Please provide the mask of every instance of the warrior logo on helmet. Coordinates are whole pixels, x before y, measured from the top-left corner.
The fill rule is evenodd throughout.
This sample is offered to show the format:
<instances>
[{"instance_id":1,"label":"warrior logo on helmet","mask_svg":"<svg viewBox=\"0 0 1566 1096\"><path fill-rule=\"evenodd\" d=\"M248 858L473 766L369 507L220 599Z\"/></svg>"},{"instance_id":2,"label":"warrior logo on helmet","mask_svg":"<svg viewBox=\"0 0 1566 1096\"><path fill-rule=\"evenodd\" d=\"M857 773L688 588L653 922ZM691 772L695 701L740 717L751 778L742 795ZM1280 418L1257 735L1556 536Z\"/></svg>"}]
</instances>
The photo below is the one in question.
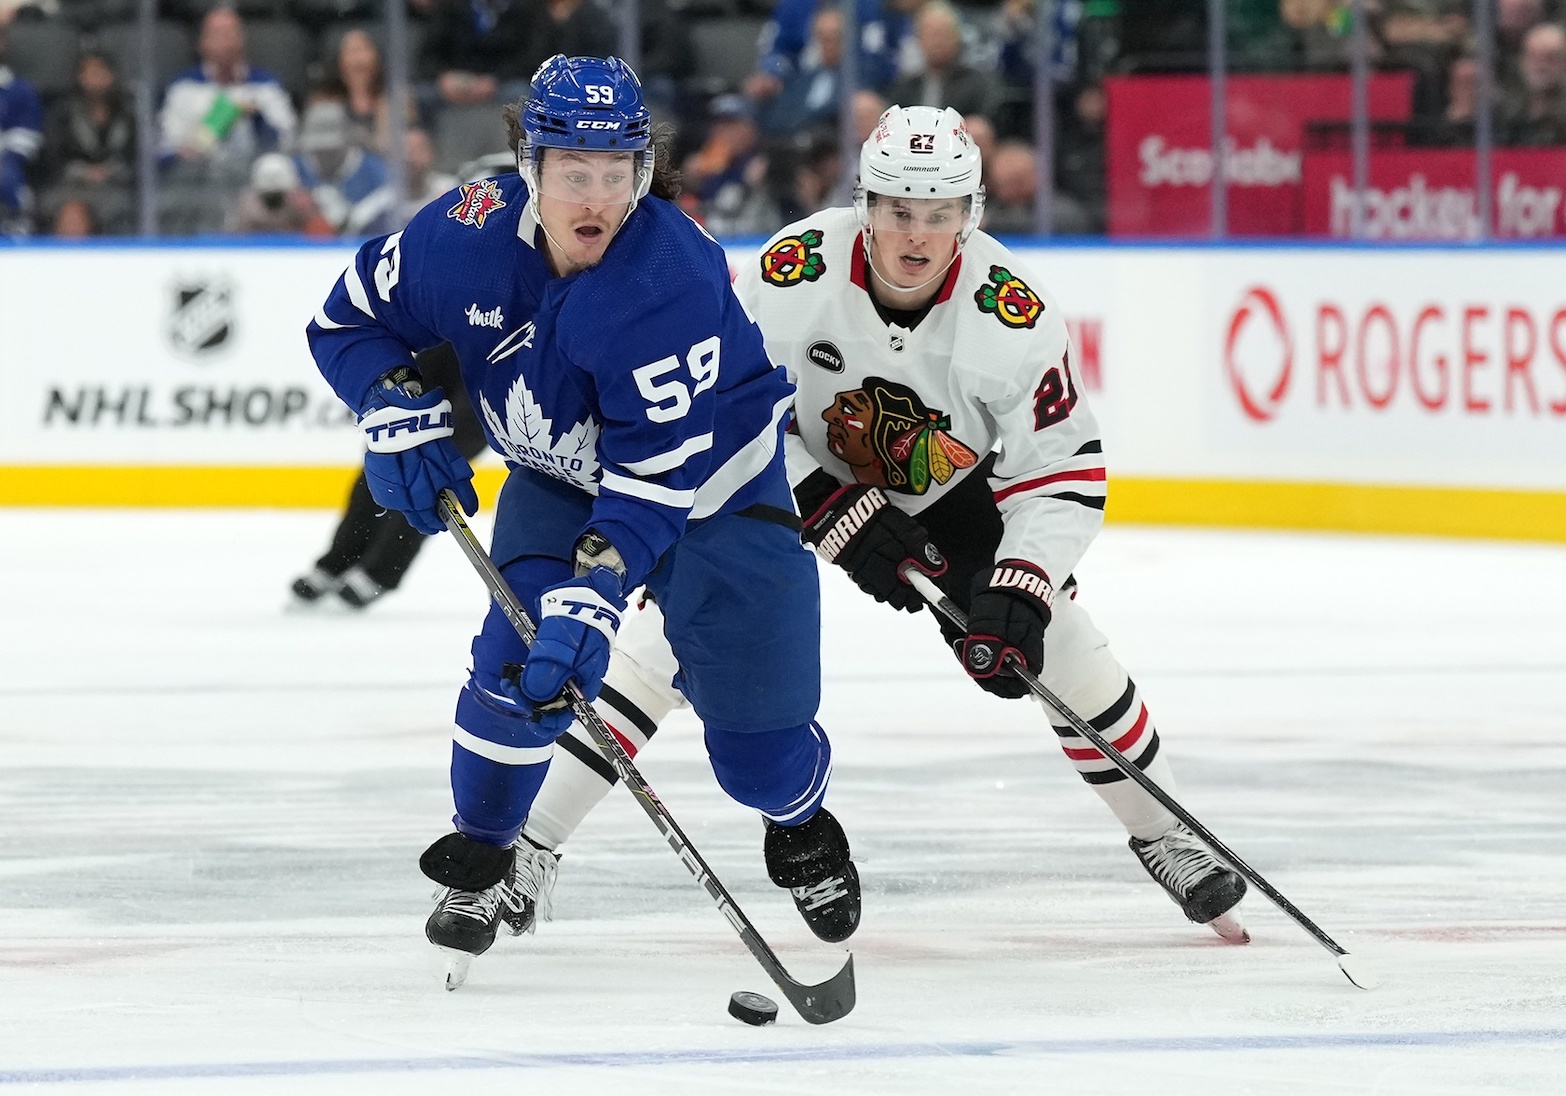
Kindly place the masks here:
<instances>
[{"instance_id":1,"label":"warrior logo on helmet","mask_svg":"<svg viewBox=\"0 0 1566 1096\"><path fill-rule=\"evenodd\" d=\"M981 311L994 314L1007 327L1032 329L1045 307L1036 293L1021 279L1004 267L993 264L990 268L989 280L975 292L975 301Z\"/></svg>"},{"instance_id":2,"label":"warrior logo on helmet","mask_svg":"<svg viewBox=\"0 0 1566 1096\"><path fill-rule=\"evenodd\" d=\"M760 256L762 278L773 286L786 287L819 279L826 270L825 258L816 251L822 244L824 237L818 229L808 229L803 233L780 240Z\"/></svg>"},{"instance_id":3,"label":"warrior logo on helmet","mask_svg":"<svg viewBox=\"0 0 1566 1096\"><path fill-rule=\"evenodd\" d=\"M481 229L489 214L509 204L501 199L498 185L494 180L486 179L478 182L462 184L460 201L447 212L447 217L469 226Z\"/></svg>"},{"instance_id":4,"label":"warrior logo on helmet","mask_svg":"<svg viewBox=\"0 0 1566 1096\"><path fill-rule=\"evenodd\" d=\"M951 421L947 413L929 408L911 388L873 375L858 389L837 393L832 403L821 414L827 425L827 449L851 468L857 482L916 495L926 494L932 482L942 486L960 470L972 467L978 460L974 451L950 435Z\"/></svg>"}]
</instances>

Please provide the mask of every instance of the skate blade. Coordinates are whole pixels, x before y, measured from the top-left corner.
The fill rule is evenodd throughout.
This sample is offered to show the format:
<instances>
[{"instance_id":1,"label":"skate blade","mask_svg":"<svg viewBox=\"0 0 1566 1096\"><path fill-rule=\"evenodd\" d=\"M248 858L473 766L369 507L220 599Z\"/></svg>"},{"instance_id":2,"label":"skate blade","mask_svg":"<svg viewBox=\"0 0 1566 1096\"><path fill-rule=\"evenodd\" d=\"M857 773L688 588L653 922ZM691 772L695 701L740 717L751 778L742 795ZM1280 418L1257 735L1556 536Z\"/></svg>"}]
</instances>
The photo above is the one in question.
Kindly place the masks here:
<instances>
[{"instance_id":1,"label":"skate blade","mask_svg":"<svg viewBox=\"0 0 1566 1096\"><path fill-rule=\"evenodd\" d=\"M467 980L474 957L472 954L456 949L437 946L437 950L445 961L444 980L445 989L449 992L460 988Z\"/></svg>"},{"instance_id":2,"label":"skate blade","mask_svg":"<svg viewBox=\"0 0 1566 1096\"><path fill-rule=\"evenodd\" d=\"M1233 911L1229 911L1206 923L1214 932L1227 942L1238 945L1248 944L1251 940L1250 934Z\"/></svg>"}]
</instances>

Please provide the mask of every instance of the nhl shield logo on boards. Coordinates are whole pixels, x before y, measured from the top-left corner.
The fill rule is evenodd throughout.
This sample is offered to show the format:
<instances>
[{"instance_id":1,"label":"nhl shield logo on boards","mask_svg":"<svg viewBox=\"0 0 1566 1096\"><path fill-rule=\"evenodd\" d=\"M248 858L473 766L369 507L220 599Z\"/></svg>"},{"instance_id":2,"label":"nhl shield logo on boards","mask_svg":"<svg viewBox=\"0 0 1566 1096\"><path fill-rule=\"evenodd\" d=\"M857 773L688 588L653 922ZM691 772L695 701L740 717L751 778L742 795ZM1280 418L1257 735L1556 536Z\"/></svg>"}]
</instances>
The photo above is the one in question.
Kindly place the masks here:
<instances>
[{"instance_id":1,"label":"nhl shield logo on boards","mask_svg":"<svg viewBox=\"0 0 1566 1096\"><path fill-rule=\"evenodd\" d=\"M171 312L166 329L171 348L182 356L193 359L204 359L225 349L234 332L233 287L225 278L215 278L183 280L172 286Z\"/></svg>"},{"instance_id":2,"label":"nhl shield logo on boards","mask_svg":"<svg viewBox=\"0 0 1566 1096\"><path fill-rule=\"evenodd\" d=\"M822 340L812 343L806 351L806 358L813 364L827 371L834 373L843 373L845 366L845 359L837 346L829 341Z\"/></svg>"}]
</instances>

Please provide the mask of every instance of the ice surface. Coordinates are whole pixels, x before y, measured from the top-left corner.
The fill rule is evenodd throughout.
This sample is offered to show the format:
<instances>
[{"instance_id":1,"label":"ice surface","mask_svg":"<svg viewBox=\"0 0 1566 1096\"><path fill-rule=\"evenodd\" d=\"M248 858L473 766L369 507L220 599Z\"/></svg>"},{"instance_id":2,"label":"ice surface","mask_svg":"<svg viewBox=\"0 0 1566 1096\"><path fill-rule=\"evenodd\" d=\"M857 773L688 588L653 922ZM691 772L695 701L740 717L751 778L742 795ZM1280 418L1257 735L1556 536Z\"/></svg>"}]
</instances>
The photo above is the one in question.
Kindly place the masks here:
<instances>
[{"instance_id":1,"label":"ice surface","mask_svg":"<svg viewBox=\"0 0 1566 1096\"><path fill-rule=\"evenodd\" d=\"M775 1027L746 1028L724 1012L736 988L780 996L626 794L616 790L567 847L553 921L532 937L501 940L458 993L447 993L421 927L432 887L417 873L416 855L448 826L449 717L486 593L453 543L430 544L402 590L361 616L284 613L286 585L324 546L333 517L322 512L5 511L0 524L0 1091L82 1093L609 1092L729 1093L1458 1094L1566 1092L1566 550L1545 546L1108 528L1081 567L1082 600L1144 690L1191 810L1386 984L1370 993L1353 988L1324 949L1254 893L1244 906L1255 943L1239 949L1188 923L1140 871L1115 820L1067 766L1035 707L989 699L963 680L928 622L879 608L827 573L825 722L837 747L831 803L850 833L865 884L865 924L853 940L860 1004L843 1022L813 1029L785 1009ZM797 978L820 981L841 966L844 950L816 942L762 870L759 825L715 788L692 719L675 717L641 759L648 778Z\"/></svg>"}]
</instances>

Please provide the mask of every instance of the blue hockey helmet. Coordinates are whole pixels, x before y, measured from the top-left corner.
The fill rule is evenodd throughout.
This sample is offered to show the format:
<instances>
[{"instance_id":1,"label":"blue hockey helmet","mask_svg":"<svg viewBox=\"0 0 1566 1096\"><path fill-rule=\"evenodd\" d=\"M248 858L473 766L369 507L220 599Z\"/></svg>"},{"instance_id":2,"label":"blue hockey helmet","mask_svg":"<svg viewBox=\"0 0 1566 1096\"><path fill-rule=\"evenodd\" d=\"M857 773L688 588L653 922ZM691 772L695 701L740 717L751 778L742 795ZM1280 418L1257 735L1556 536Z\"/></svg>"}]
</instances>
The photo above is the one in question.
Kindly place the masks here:
<instances>
[{"instance_id":1,"label":"blue hockey helmet","mask_svg":"<svg viewBox=\"0 0 1566 1096\"><path fill-rule=\"evenodd\" d=\"M642 98L641 85L634 71L621 58L569 57L558 54L543 63L531 79L530 98L519 115L524 138L518 149L518 168L535 196L540 192L539 167L544 148L589 152L632 153L636 164L632 206L648 193L652 182L654 153L651 147L651 115Z\"/></svg>"}]
</instances>

